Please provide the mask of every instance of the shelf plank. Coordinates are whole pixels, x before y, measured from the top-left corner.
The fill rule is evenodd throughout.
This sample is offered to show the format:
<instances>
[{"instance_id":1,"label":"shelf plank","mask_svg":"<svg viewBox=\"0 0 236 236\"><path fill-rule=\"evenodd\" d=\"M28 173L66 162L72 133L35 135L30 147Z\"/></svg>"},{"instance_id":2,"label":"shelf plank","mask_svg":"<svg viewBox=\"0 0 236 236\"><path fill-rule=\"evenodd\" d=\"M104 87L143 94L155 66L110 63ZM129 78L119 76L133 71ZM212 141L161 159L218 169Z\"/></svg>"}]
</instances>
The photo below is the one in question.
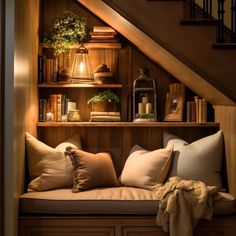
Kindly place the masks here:
<instances>
[{"instance_id":1,"label":"shelf plank","mask_svg":"<svg viewBox=\"0 0 236 236\"><path fill-rule=\"evenodd\" d=\"M102 42L99 42L95 43L84 43L83 45L88 49L121 49L121 43L117 42L108 42L110 43ZM41 48L52 48L52 46L45 44L41 43L43 44L40 44ZM71 49L78 48L82 45L79 44L75 44L75 45L70 47Z\"/></svg>"},{"instance_id":2,"label":"shelf plank","mask_svg":"<svg viewBox=\"0 0 236 236\"><path fill-rule=\"evenodd\" d=\"M78 84L74 83L66 83L56 82L54 83L46 83L38 84L38 87L41 88L122 88L123 85L121 84L88 84L82 83Z\"/></svg>"},{"instance_id":3,"label":"shelf plank","mask_svg":"<svg viewBox=\"0 0 236 236\"><path fill-rule=\"evenodd\" d=\"M187 127L219 127L219 123L211 122L202 123L190 122L38 122L36 127Z\"/></svg>"}]
</instances>

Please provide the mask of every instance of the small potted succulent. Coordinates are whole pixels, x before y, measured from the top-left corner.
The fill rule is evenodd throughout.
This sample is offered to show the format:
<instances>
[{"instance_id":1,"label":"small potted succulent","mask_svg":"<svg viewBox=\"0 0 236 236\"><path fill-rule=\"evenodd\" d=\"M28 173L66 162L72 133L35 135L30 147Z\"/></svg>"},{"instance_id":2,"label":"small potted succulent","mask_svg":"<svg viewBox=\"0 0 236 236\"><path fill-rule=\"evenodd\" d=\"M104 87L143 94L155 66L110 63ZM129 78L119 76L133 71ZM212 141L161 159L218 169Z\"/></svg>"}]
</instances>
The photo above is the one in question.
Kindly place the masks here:
<instances>
[{"instance_id":1,"label":"small potted succulent","mask_svg":"<svg viewBox=\"0 0 236 236\"><path fill-rule=\"evenodd\" d=\"M88 100L88 104L92 103L92 111L101 112L107 112L116 111L116 107L117 103L119 103L120 100L118 96L113 92L109 90L105 90L95 95Z\"/></svg>"},{"instance_id":2,"label":"small potted succulent","mask_svg":"<svg viewBox=\"0 0 236 236\"><path fill-rule=\"evenodd\" d=\"M72 46L78 43L83 43L87 38L88 34L88 30L87 23L85 19L72 12L67 11L60 15L59 15L54 19L52 28L47 37L44 38L44 43L45 43L50 46L52 46L54 55L57 56L62 53L64 53L68 51Z\"/></svg>"}]
</instances>

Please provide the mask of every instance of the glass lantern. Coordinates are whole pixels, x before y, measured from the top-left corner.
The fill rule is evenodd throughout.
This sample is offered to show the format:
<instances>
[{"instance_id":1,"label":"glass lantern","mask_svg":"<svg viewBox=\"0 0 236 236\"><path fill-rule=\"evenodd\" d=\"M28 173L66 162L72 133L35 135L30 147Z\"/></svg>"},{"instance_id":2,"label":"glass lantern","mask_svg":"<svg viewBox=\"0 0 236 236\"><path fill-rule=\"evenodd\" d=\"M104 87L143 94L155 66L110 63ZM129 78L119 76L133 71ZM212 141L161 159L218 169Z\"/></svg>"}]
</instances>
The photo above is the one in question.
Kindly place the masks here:
<instances>
[{"instance_id":1,"label":"glass lantern","mask_svg":"<svg viewBox=\"0 0 236 236\"><path fill-rule=\"evenodd\" d=\"M149 73L148 69L145 67L140 69L140 74L138 78L134 80L133 87L133 121L136 122L150 122L157 121L156 108L156 87L155 80L149 77Z\"/></svg>"},{"instance_id":2,"label":"glass lantern","mask_svg":"<svg viewBox=\"0 0 236 236\"><path fill-rule=\"evenodd\" d=\"M71 82L74 83L92 83L94 82L92 69L88 53L88 51L84 46L80 46L77 50L75 55L71 70L71 78L72 76Z\"/></svg>"}]
</instances>

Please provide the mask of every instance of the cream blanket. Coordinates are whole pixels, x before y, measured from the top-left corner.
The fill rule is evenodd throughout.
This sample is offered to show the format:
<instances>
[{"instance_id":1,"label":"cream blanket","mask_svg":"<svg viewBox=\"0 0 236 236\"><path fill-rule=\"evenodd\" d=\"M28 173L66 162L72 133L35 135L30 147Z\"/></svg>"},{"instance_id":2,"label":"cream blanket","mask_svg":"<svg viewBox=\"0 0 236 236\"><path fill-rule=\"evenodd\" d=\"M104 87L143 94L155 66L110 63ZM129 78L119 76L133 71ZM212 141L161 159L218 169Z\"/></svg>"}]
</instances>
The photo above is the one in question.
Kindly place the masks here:
<instances>
[{"instance_id":1,"label":"cream blanket","mask_svg":"<svg viewBox=\"0 0 236 236\"><path fill-rule=\"evenodd\" d=\"M164 184L166 185L160 184L156 185L153 189L159 201L159 208L156 220L157 225L162 226L163 230L170 233L170 236L189 236L193 235L193 229L196 225L200 219L206 219L210 220L212 216L213 212L213 195L217 193L218 189L214 186L208 186L201 182L200 181L184 180L178 177L172 177Z\"/></svg>"}]
</instances>

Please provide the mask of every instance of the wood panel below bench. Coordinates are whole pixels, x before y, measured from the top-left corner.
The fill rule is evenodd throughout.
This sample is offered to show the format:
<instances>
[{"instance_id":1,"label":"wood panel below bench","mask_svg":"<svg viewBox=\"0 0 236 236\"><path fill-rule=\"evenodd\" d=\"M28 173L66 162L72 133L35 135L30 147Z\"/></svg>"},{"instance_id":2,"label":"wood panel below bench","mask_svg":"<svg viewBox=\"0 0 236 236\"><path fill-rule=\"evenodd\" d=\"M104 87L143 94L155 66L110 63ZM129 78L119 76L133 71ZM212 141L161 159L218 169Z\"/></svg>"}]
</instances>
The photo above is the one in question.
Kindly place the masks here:
<instances>
[{"instance_id":1,"label":"wood panel below bench","mask_svg":"<svg viewBox=\"0 0 236 236\"><path fill-rule=\"evenodd\" d=\"M33 216L19 216L19 236L95 236L166 236L170 234L164 233L161 228L156 226L155 219L156 216L104 216L99 215L90 217L88 216L64 217L57 216L53 217ZM201 222L195 229L195 236L232 236L236 235L236 217L215 217L212 221L208 222L208 221Z\"/></svg>"}]
</instances>

